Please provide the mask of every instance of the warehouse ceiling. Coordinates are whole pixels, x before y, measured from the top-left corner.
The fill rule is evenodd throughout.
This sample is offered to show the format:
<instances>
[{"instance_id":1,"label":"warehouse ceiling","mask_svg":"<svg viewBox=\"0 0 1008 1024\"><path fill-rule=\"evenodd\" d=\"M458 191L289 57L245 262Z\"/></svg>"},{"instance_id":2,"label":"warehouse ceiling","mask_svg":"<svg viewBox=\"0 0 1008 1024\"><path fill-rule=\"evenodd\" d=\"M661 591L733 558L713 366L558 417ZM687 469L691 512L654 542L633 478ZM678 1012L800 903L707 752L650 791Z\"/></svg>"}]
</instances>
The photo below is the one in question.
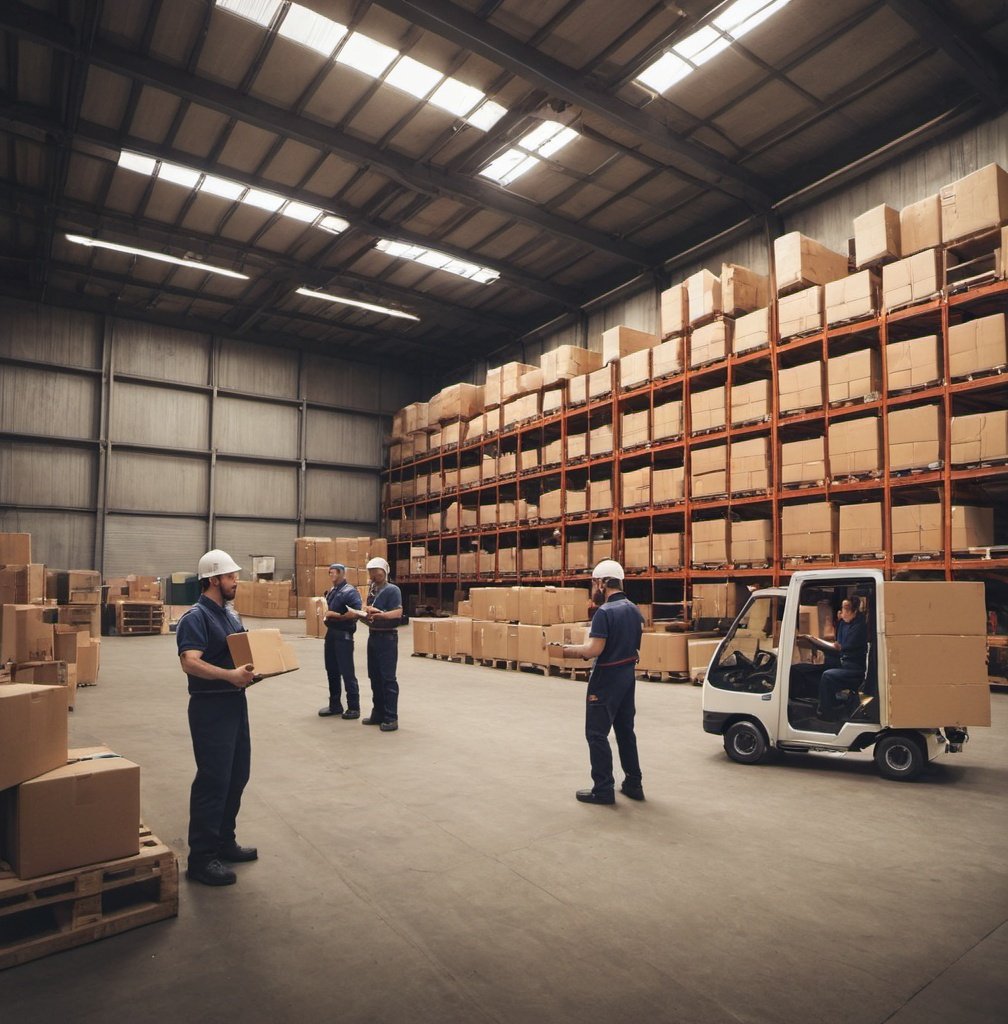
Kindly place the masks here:
<instances>
[{"instance_id":1,"label":"warehouse ceiling","mask_svg":"<svg viewBox=\"0 0 1008 1024\"><path fill-rule=\"evenodd\" d=\"M586 302L642 276L662 284L677 258L723 232L774 229L789 196L891 143L1004 108L1008 5L994 0L725 0L456 0L5 0L0 9L5 45L0 51L0 286L5 294L366 360L441 371L483 357L548 323L578 317Z\"/></svg>"}]
</instances>

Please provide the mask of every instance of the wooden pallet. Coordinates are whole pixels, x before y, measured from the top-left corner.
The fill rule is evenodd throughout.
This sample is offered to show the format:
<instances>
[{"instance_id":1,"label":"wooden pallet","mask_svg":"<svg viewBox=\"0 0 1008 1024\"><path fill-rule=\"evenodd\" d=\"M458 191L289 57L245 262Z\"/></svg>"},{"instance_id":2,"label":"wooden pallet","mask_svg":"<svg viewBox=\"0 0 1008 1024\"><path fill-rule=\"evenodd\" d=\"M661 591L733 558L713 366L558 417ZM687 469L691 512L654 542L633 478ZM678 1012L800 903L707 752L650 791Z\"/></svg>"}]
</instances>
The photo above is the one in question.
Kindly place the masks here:
<instances>
[{"instance_id":1,"label":"wooden pallet","mask_svg":"<svg viewBox=\"0 0 1008 1024\"><path fill-rule=\"evenodd\" d=\"M901 397L907 395L941 386L944 384L944 378L938 378L938 379L920 384L890 391L889 394L890 398L897 397Z\"/></svg>"},{"instance_id":2,"label":"wooden pallet","mask_svg":"<svg viewBox=\"0 0 1008 1024\"><path fill-rule=\"evenodd\" d=\"M140 854L22 881L0 864L0 971L163 919L178 916L178 868L175 853L140 825Z\"/></svg>"},{"instance_id":3,"label":"wooden pallet","mask_svg":"<svg viewBox=\"0 0 1008 1024\"><path fill-rule=\"evenodd\" d=\"M1001 364L993 367L983 368L979 368L973 371L968 374L952 376L952 383L958 383L967 382L1005 375L1008 371L1008 365Z\"/></svg>"},{"instance_id":4,"label":"wooden pallet","mask_svg":"<svg viewBox=\"0 0 1008 1024\"><path fill-rule=\"evenodd\" d=\"M587 682L590 672L589 668L563 666L555 664L551 664L547 669L547 674L551 677L560 677L576 681Z\"/></svg>"},{"instance_id":5,"label":"wooden pallet","mask_svg":"<svg viewBox=\"0 0 1008 1024\"><path fill-rule=\"evenodd\" d=\"M119 635L148 635L161 633L164 619L164 606L161 601L145 600L129 600L116 602L116 630Z\"/></svg>"},{"instance_id":6,"label":"wooden pallet","mask_svg":"<svg viewBox=\"0 0 1008 1024\"><path fill-rule=\"evenodd\" d=\"M862 405L880 400L881 396L880 392L876 391L860 396L830 402L828 406L830 410L835 410Z\"/></svg>"},{"instance_id":7,"label":"wooden pallet","mask_svg":"<svg viewBox=\"0 0 1008 1024\"><path fill-rule=\"evenodd\" d=\"M493 668L499 670L508 670L513 671L517 670L518 664L517 660L501 659L474 659L474 664L482 667Z\"/></svg>"}]
</instances>

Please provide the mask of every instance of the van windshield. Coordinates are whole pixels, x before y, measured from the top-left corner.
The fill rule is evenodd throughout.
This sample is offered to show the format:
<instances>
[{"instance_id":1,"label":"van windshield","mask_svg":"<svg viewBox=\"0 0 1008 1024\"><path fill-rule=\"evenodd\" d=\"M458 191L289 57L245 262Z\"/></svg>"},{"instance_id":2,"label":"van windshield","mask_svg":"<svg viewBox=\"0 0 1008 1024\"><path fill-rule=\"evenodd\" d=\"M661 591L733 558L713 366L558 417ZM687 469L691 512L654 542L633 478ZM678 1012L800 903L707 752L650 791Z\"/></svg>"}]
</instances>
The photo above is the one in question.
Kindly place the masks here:
<instances>
[{"instance_id":1,"label":"van windshield","mask_svg":"<svg viewBox=\"0 0 1008 1024\"><path fill-rule=\"evenodd\" d=\"M777 648L780 636L784 599L774 596L753 598L731 629L722 647L715 667L709 674L710 683L720 688L763 693L773 689L776 681Z\"/></svg>"}]
</instances>

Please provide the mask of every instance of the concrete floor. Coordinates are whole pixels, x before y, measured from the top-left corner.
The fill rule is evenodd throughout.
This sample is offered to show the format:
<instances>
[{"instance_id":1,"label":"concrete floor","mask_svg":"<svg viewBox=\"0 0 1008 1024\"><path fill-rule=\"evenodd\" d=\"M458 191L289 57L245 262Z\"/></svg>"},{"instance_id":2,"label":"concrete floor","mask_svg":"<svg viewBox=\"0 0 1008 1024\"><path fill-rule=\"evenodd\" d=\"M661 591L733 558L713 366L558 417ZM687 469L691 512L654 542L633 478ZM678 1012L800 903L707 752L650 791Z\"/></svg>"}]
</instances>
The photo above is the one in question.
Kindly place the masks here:
<instances>
[{"instance_id":1,"label":"concrete floor","mask_svg":"<svg viewBox=\"0 0 1008 1024\"><path fill-rule=\"evenodd\" d=\"M582 684L411 658L409 629L400 637L401 729L395 735L315 715L325 698L321 641L296 638L302 671L264 682L250 691L254 767L239 822L239 840L260 846L259 862L240 866L238 885L217 891L183 881L179 917L0 974L4 1020L284 1021L497 1022L869 1022L966 1024L1003 1019L1008 1000L1008 695L994 695L994 724L914 785L880 780L868 758L807 757L746 768L726 761L719 740L701 731L699 688L646 682L638 686L638 732L648 802L595 808L574 802L573 790L590 783L582 726ZM145 822L184 859L192 760L186 723L186 695L172 636L105 639L100 686L80 692L71 723L71 744L105 743L141 765ZM358 672L364 677L364 636L357 643Z\"/></svg>"}]
</instances>

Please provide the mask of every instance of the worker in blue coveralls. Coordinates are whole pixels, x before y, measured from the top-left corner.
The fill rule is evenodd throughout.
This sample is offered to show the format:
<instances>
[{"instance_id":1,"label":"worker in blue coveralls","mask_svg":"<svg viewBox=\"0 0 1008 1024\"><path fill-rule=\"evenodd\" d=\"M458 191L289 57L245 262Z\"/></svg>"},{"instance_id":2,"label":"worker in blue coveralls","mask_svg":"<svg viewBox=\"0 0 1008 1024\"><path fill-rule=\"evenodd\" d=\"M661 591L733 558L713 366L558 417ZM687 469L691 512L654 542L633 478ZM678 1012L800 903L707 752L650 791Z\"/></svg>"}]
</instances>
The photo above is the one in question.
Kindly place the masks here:
<instances>
[{"instance_id":1,"label":"worker in blue coveralls","mask_svg":"<svg viewBox=\"0 0 1008 1024\"><path fill-rule=\"evenodd\" d=\"M189 695L188 717L197 772L191 788L187 878L213 887L235 884L236 874L225 864L257 860L257 849L237 844L235 828L242 795L250 774L250 737L246 687L255 680L253 665L235 666L227 642L228 635L246 631L233 607L240 568L226 552L214 549L202 555L197 566L202 593L196 605L182 616L177 627L177 647L183 671L187 674Z\"/></svg>"},{"instance_id":2,"label":"worker in blue coveralls","mask_svg":"<svg viewBox=\"0 0 1008 1024\"><path fill-rule=\"evenodd\" d=\"M614 730L624 779L620 791L632 800L644 800L641 771L634 728L636 667L643 628L643 616L623 592L624 570L618 562L606 558L594 568L592 580L592 600L597 606L592 618L588 642L578 645L561 645L563 656L595 660L588 680L585 729L589 750L593 787L575 792L578 801L594 804L615 804L615 784L609 732Z\"/></svg>"},{"instance_id":3,"label":"worker in blue coveralls","mask_svg":"<svg viewBox=\"0 0 1008 1024\"><path fill-rule=\"evenodd\" d=\"M370 630L367 647L367 664L373 699L371 716L362 720L364 725L378 725L384 733L398 730L398 704L399 688L397 679L398 645L398 626L403 616L401 589L389 581L390 567L385 558L373 557L366 564L370 582L367 604L363 610L357 614L364 619Z\"/></svg>"},{"instance_id":4,"label":"worker in blue coveralls","mask_svg":"<svg viewBox=\"0 0 1008 1024\"><path fill-rule=\"evenodd\" d=\"M334 563L329 566L331 586L325 596L327 607L324 617L326 632L324 642L324 662L328 680L329 702L317 712L322 717L337 716L351 721L360 717L359 687L354 664L354 636L359 616L355 613L362 609L362 599L357 589L346 581L346 566L341 563ZM343 709L341 687L345 687L347 707Z\"/></svg>"}]
</instances>

